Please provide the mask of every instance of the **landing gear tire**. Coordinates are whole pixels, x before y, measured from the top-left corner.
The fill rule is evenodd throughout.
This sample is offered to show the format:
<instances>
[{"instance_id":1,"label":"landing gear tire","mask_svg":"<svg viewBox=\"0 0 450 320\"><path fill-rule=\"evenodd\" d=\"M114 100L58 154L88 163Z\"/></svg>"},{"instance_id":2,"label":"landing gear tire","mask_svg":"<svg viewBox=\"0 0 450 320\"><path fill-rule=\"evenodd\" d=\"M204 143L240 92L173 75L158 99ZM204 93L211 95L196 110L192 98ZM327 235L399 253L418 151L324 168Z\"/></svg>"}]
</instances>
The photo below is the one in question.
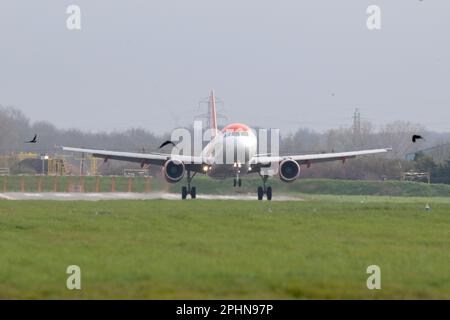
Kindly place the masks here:
<instances>
[{"instance_id":1,"label":"landing gear tire","mask_svg":"<svg viewBox=\"0 0 450 320\"><path fill-rule=\"evenodd\" d=\"M242 185L242 181L240 178L238 181L238 186L241 187Z\"/></svg>"},{"instance_id":2,"label":"landing gear tire","mask_svg":"<svg viewBox=\"0 0 450 320\"><path fill-rule=\"evenodd\" d=\"M182 186L181 195L182 195L182 199L184 200L186 199L188 194L191 196L191 199L195 199L196 197L196 187L191 187L191 182L195 175L196 175L196 171L192 176L190 170L188 170L187 173L187 181L188 185L186 186Z\"/></svg>"},{"instance_id":3,"label":"landing gear tire","mask_svg":"<svg viewBox=\"0 0 450 320\"><path fill-rule=\"evenodd\" d=\"M271 201L272 199L272 188L269 186L266 191L267 200Z\"/></svg>"},{"instance_id":4,"label":"landing gear tire","mask_svg":"<svg viewBox=\"0 0 450 320\"><path fill-rule=\"evenodd\" d=\"M266 183L269 177L268 175L262 175L260 172L259 174L262 179L263 185L264 186L259 186L257 191L258 193L258 200L262 200L264 196L265 193L267 197L267 200L272 200L272 189L270 186L266 186Z\"/></svg>"},{"instance_id":5,"label":"landing gear tire","mask_svg":"<svg viewBox=\"0 0 450 320\"><path fill-rule=\"evenodd\" d=\"M233 187L236 187L237 183L237 181L235 178L233 181Z\"/></svg>"},{"instance_id":6,"label":"landing gear tire","mask_svg":"<svg viewBox=\"0 0 450 320\"><path fill-rule=\"evenodd\" d=\"M260 187L262 186L258 187L257 191L258 195L258 200L262 200L264 195L264 191L262 187Z\"/></svg>"}]
</instances>

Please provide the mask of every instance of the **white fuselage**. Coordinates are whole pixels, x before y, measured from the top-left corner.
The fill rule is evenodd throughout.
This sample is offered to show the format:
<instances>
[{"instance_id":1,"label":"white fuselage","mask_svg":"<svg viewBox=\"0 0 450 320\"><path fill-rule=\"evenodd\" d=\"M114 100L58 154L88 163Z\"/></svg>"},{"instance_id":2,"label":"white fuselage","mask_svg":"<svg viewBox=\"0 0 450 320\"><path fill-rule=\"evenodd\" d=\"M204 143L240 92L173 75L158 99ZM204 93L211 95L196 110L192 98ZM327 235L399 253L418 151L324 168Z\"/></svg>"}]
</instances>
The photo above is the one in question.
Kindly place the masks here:
<instances>
[{"instance_id":1,"label":"white fuselage","mask_svg":"<svg viewBox=\"0 0 450 320\"><path fill-rule=\"evenodd\" d=\"M232 131L218 132L216 136L212 139L204 149L201 155L208 157L212 157L214 161L207 173L208 176L215 178L224 178L232 176L236 176L237 173L242 174L246 174L248 170L248 165L250 160L257 152L257 137L250 129L249 131Z\"/></svg>"}]
</instances>

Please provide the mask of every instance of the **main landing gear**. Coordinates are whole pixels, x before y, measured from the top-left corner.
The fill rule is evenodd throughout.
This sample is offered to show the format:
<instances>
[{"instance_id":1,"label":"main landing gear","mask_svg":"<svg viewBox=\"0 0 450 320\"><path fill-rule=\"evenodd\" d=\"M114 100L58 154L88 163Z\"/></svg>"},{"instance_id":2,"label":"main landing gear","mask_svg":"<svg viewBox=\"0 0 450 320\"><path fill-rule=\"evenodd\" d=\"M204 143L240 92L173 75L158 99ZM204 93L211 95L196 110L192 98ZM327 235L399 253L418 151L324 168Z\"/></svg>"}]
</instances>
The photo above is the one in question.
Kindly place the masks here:
<instances>
[{"instance_id":1,"label":"main landing gear","mask_svg":"<svg viewBox=\"0 0 450 320\"><path fill-rule=\"evenodd\" d=\"M269 202L272 198L272 190L271 186L266 186L266 183L269 177L268 175L261 175L260 173L260 176L263 182L263 186L259 186L257 190L258 198L258 200L262 200L264 196L265 193L268 201L269 199Z\"/></svg>"},{"instance_id":2,"label":"main landing gear","mask_svg":"<svg viewBox=\"0 0 450 320\"><path fill-rule=\"evenodd\" d=\"M194 186L191 187L191 182L195 176L196 175L196 171L191 177L191 173L190 170L187 170L187 188L186 186L182 186L181 193L182 199L184 200L186 199L188 194L191 196L191 199L195 199L196 197L196 187Z\"/></svg>"}]
</instances>

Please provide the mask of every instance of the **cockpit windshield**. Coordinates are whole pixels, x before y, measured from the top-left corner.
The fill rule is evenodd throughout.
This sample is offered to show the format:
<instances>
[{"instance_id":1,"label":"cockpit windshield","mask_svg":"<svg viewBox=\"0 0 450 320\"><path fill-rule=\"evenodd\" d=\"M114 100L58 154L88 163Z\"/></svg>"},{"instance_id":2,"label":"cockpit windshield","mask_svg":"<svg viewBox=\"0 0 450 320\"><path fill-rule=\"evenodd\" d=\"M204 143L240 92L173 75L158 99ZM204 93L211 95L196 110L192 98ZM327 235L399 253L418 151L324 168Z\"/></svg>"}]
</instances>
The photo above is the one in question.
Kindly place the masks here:
<instances>
[{"instance_id":1,"label":"cockpit windshield","mask_svg":"<svg viewBox=\"0 0 450 320\"><path fill-rule=\"evenodd\" d=\"M227 131L226 133L225 131L224 137L235 136L247 136L249 135L248 132L242 131Z\"/></svg>"}]
</instances>

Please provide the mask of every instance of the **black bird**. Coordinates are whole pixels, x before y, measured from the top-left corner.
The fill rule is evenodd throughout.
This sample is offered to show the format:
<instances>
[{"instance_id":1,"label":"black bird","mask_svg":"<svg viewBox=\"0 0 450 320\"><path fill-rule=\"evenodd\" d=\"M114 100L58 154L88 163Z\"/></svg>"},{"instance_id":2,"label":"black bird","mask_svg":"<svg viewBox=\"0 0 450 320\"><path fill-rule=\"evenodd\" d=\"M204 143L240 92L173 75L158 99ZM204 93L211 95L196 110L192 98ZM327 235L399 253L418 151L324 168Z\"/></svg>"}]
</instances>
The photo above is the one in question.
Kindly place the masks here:
<instances>
[{"instance_id":1,"label":"black bird","mask_svg":"<svg viewBox=\"0 0 450 320\"><path fill-rule=\"evenodd\" d=\"M415 143L416 143L416 141L421 139L424 140L425 140L422 136L418 135L413 135L412 138L412 142Z\"/></svg>"},{"instance_id":2,"label":"black bird","mask_svg":"<svg viewBox=\"0 0 450 320\"><path fill-rule=\"evenodd\" d=\"M33 144L37 143L37 139L38 137L36 133L32 140L28 141L25 141L25 143L33 143Z\"/></svg>"},{"instance_id":3,"label":"black bird","mask_svg":"<svg viewBox=\"0 0 450 320\"><path fill-rule=\"evenodd\" d=\"M170 144L174 146L175 148L176 146L177 145L173 142L168 140L164 142L159 146L159 149L163 148L165 146Z\"/></svg>"}]
</instances>

